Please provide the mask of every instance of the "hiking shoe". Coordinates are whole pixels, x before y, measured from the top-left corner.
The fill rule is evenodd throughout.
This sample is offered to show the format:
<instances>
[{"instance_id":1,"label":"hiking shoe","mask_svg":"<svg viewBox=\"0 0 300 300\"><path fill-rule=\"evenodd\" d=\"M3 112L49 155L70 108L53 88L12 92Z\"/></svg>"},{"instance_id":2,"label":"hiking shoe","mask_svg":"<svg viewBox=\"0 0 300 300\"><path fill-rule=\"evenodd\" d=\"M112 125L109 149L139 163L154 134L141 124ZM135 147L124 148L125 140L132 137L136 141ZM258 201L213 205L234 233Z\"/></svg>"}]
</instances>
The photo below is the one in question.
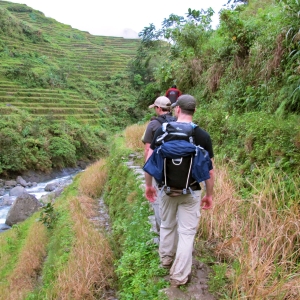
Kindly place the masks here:
<instances>
[{"instance_id":1,"label":"hiking shoe","mask_svg":"<svg viewBox=\"0 0 300 300\"><path fill-rule=\"evenodd\" d=\"M169 256L164 256L166 257L161 258L161 266L164 268L170 269L172 265L173 261L173 257Z\"/></svg>"},{"instance_id":2,"label":"hiking shoe","mask_svg":"<svg viewBox=\"0 0 300 300\"><path fill-rule=\"evenodd\" d=\"M177 281L179 280L174 279L170 279L170 286L173 287L179 287L183 285L185 285L191 282L192 276L192 274L190 273L187 278L187 279L184 283Z\"/></svg>"},{"instance_id":3,"label":"hiking shoe","mask_svg":"<svg viewBox=\"0 0 300 300\"><path fill-rule=\"evenodd\" d=\"M166 269L170 269L172 265L173 264L165 265L161 263L160 266L162 268Z\"/></svg>"},{"instance_id":4,"label":"hiking shoe","mask_svg":"<svg viewBox=\"0 0 300 300\"><path fill-rule=\"evenodd\" d=\"M177 288L185 284L186 283L181 283L176 280L174 280L170 279L170 287L174 287Z\"/></svg>"}]
</instances>

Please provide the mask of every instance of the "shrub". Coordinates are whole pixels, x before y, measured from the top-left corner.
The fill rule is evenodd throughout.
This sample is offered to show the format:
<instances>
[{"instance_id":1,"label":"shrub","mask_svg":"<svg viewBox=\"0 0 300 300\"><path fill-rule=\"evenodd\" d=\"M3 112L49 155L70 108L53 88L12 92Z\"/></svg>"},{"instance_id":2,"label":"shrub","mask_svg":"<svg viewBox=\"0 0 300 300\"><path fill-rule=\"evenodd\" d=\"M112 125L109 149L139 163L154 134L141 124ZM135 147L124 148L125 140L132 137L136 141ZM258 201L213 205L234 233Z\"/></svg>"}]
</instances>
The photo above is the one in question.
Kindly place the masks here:
<instances>
[{"instance_id":1,"label":"shrub","mask_svg":"<svg viewBox=\"0 0 300 300\"><path fill-rule=\"evenodd\" d=\"M49 142L49 149L53 166L53 167L57 167L62 168L69 165L73 167L76 163L76 147L70 142L68 137L66 136L62 136L60 137L52 137Z\"/></svg>"}]
</instances>

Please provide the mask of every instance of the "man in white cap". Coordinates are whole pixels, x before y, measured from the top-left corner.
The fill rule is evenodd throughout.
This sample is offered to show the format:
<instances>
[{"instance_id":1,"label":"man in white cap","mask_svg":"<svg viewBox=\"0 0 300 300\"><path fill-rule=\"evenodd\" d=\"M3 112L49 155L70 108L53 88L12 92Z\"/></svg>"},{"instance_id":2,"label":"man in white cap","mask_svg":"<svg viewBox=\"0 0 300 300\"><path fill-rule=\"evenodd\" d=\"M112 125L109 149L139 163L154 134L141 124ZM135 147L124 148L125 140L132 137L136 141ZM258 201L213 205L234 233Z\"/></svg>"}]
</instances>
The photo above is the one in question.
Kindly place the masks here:
<instances>
[{"instance_id":1,"label":"man in white cap","mask_svg":"<svg viewBox=\"0 0 300 300\"><path fill-rule=\"evenodd\" d=\"M149 149L155 133L158 128L161 128L162 124L163 123L176 120L176 118L172 117L171 108L171 101L167 97L163 96L159 96L152 105L149 106L149 108L154 108L157 116L156 118L150 121L142 138L142 142L144 143L144 154L145 162L148 155ZM160 230L160 225L161 221L159 209L159 199L152 203L152 206L155 214L156 226L158 233ZM154 183L155 186L155 182Z\"/></svg>"},{"instance_id":2,"label":"man in white cap","mask_svg":"<svg viewBox=\"0 0 300 300\"><path fill-rule=\"evenodd\" d=\"M150 121L142 138L142 142L144 143L144 156L145 160L146 160L151 142L152 142L154 135L157 129L161 127L162 123L176 120L173 116L172 118L171 109L171 102L167 97L163 96L159 96L152 105L149 106L149 108L154 108L157 116L154 120Z\"/></svg>"}]
</instances>

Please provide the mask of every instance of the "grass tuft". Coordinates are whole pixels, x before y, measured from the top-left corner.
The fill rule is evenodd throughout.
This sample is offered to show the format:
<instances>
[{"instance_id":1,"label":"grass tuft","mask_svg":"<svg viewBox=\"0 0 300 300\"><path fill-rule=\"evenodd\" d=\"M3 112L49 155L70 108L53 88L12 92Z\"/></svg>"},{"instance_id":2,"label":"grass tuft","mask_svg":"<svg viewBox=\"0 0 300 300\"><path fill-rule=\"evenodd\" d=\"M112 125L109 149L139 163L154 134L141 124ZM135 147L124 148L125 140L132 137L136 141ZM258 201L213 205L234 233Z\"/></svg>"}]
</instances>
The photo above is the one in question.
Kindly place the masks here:
<instances>
[{"instance_id":1,"label":"grass tuft","mask_svg":"<svg viewBox=\"0 0 300 300\"><path fill-rule=\"evenodd\" d=\"M26 297L27 293L34 289L38 282L38 277L39 277L43 262L46 255L46 247L48 239L47 234L47 230L45 226L38 222L36 222L30 227L25 243L20 252L17 260L17 264L8 278L6 288L0 288L1 299L11 299L15 300L19 299L23 299Z\"/></svg>"},{"instance_id":2,"label":"grass tuft","mask_svg":"<svg viewBox=\"0 0 300 300\"><path fill-rule=\"evenodd\" d=\"M136 151L139 150L143 149L144 145L141 140L147 126L147 122L146 124L140 125L136 124L129 126L125 129L124 134L126 146L128 148Z\"/></svg>"},{"instance_id":3,"label":"grass tuft","mask_svg":"<svg viewBox=\"0 0 300 300\"><path fill-rule=\"evenodd\" d=\"M105 237L100 231L95 228L86 215L87 207L91 207L95 200L87 197L74 197L70 202L70 209L74 225L74 229L76 240L71 251L70 256L65 268L59 274L54 290L54 296L58 299L99 299L104 293L106 288L110 287L113 276L113 256L108 243Z\"/></svg>"},{"instance_id":4,"label":"grass tuft","mask_svg":"<svg viewBox=\"0 0 300 300\"><path fill-rule=\"evenodd\" d=\"M98 197L99 197L104 187L107 177L107 171L106 160L102 159L89 166L81 175L79 185L79 193L93 198Z\"/></svg>"}]
</instances>

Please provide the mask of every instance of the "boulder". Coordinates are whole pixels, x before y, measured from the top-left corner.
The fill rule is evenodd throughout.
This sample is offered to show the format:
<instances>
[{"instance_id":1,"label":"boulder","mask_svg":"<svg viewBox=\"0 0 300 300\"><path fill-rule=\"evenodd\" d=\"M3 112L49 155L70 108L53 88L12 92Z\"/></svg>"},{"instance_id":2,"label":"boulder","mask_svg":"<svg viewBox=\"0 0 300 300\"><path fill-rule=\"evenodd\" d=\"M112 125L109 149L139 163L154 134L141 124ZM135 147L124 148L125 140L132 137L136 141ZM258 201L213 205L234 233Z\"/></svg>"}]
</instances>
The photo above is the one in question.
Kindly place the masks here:
<instances>
[{"instance_id":1,"label":"boulder","mask_svg":"<svg viewBox=\"0 0 300 300\"><path fill-rule=\"evenodd\" d=\"M24 193L27 193L26 189L22 186L19 185L15 187L10 190L9 193L10 196L16 196L16 197L20 196Z\"/></svg>"},{"instance_id":2,"label":"boulder","mask_svg":"<svg viewBox=\"0 0 300 300\"><path fill-rule=\"evenodd\" d=\"M0 196L4 196L5 194L5 189L1 188L0 189Z\"/></svg>"},{"instance_id":3,"label":"boulder","mask_svg":"<svg viewBox=\"0 0 300 300\"><path fill-rule=\"evenodd\" d=\"M10 229L11 227L5 224L0 224L0 233L5 231L6 230Z\"/></svg>"},{"instance_id":4,"label":"boulder","mask_svg":"<svg viewBox=\"0 0 300 300\"><path fill-rule=\"evenodd\" d=\"M17 184L18 183L14 180L7 180L9 181L5 181L5 185L7 188L11 188L16 186Z\"/></svg>"},{"instance_id":5,"label":"boulder","mask_svg":"<svg viewBox=\"0 0 300 300\"><path fill-rule=\"evenodd\" d=\"M58 183L50 183L46 185L44 189L45 191L50 192L54 191L58 186Z\"/></svg>"},{"instance_id":6,"label":"boulder","mask_svg":"<svg viewBox=\"0 0 300 300\"><path fill-rule=\"evenodd\" d=\"M24 187L28 186L28 184L21 176L17 176L16 180L17 184L19 184Z\"/></svg>"},{"instance_id":7,"label":"boulder","mask_svg":"<svg viewBox=\"0 0 300 300\"><path fill-rule=\"evenodd\" d=\"M13 204L15 197L10 197L9 195L5 195L3 196L2 205L5 206L11 206Z\"/></svg>"},{"instance_id":8,"label":"boulder","mask_svg":"<svg viewBox=\"0 0 300 300\"><path fill-rule=\"evenodd\" d=\"M24 192L21 196L17 197L10 209L7 215L6 221L5 224L9 226L16 224L25 220L29 217L35 212L39 210L42 205L41 204L36 198L35 196L25 193Z\"/></svg>"}]
</instances>

